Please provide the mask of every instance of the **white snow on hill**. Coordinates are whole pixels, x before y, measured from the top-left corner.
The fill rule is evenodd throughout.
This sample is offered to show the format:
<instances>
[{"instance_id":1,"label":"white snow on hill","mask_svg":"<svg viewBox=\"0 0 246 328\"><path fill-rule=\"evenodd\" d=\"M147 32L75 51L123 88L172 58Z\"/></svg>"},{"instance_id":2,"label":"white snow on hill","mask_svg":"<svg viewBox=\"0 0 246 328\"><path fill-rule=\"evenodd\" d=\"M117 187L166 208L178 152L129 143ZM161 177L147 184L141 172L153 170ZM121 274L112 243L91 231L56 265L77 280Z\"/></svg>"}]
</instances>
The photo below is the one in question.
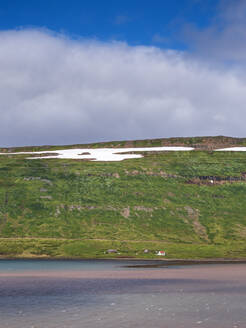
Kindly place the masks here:
<instances>
[{"instance_id":1,"label":"white snow on hill","mask_svg":"<svg viewBox=\"0 0 246 328\"><path fill-rule=\"evenodd\" d=\"M215 151L246 151L246 147L233 147L229 148L218 149Z\"/></svg>"},{"instance_id":2,"label":"white snow on hill","mask_svg":"<svg viewBox=\"0 0 246 328\"><path fill-rule=\"evenodd\" d=\"M190 147L147 147L145 148L104 148L92 149L88 148L82 149L68 149L51 151L29 152L4 153L0 153L0 155L12 155L25 154L30 155L34 154L34 155L38 154L42 155L43 154L51 154L53 155L33 157L28 157L28 159L47 159L51 158L66 159L84 159L94 161L121 161L125 159L132 159L144 157L140 154L122 154L124 153L135 152L172 151L190 151L194 149Z\"/></svg>"}]
</instances>

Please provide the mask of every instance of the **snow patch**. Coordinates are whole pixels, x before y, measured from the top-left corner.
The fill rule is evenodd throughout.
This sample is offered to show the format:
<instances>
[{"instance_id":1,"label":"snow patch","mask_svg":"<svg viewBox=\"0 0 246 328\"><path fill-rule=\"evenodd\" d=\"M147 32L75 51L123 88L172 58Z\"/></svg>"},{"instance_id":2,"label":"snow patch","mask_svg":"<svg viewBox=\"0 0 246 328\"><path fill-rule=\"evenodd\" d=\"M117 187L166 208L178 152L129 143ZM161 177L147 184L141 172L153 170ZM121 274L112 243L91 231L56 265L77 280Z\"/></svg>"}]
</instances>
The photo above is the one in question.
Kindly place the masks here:
<instances>
[{"instance_id":1,"label":"snow patch","mask_svg":"<svg viewBox=\"0 0 246 328\"><path fill-rule=\"evenodd\" d=\"M190 151L194 149L190 147L147 147L145 148L105 148L93 149L89 148L83 149L69 149L49 151L31 152L2 153L0 155L14 155L25 154L30 155L34 154L34 155L38 154L42 155L43 154L53 154L51 155L47 156L29 157L26 158L30 159L48 159L52 158L65 159L82 159L94 161L121 161L127 159L134 159L144 157L140 154L121 154L124 153L134 152L165 151Z\"/></svg>"},{"instance_id":2,"label":"snow patch","mask_svg":"<svg viewBox=\"0 0 246 328\"><path fill-rule=\"evenodd\" d=\"M218 149L215 151L246 151L246 147L233 147L229 148Z\"/></svg>"}]
</instances>

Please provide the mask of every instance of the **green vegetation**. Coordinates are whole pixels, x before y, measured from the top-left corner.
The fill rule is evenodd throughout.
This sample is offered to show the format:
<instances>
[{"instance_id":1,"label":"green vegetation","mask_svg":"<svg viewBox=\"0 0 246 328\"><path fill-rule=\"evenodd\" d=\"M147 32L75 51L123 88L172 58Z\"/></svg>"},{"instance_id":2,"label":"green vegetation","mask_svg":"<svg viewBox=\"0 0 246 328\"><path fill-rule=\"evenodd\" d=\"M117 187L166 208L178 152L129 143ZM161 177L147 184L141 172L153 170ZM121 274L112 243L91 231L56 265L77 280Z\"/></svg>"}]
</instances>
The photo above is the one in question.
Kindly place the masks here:
<instances>
[{"instance_id":1,"label":"green vegetation","mask_svg":"<svg viewBox=\"0 0 246 328\"><path fill-rule=\"evenodd\" d=\"M146 153L144 158L119 162L91 162L79 160L44 159L27 160L24 155L8 155L0 156L0 256L11 257L82 257L86 258L123 257L151 258L156 257L155 250L165 249L169 258L238 258L246 257L246 152L214 152L209 149L223 146L223 141L226 146L244 144L244 139L226 139L219 137L214 138L159 139L130 142L103 143L104 147L115 146L159 146L164 144L175 145L183 144L196 146L197 149L208 149L189 152L170 152ZM107 254L107 249L117 249L120 254ZM40 150L39 146L27 150ZM148 249L149 253L143 253L144 249ZM93 147L103 146L94 143ZM48 147L54 149L63 147Z\"/></svg>"}]
</instances>

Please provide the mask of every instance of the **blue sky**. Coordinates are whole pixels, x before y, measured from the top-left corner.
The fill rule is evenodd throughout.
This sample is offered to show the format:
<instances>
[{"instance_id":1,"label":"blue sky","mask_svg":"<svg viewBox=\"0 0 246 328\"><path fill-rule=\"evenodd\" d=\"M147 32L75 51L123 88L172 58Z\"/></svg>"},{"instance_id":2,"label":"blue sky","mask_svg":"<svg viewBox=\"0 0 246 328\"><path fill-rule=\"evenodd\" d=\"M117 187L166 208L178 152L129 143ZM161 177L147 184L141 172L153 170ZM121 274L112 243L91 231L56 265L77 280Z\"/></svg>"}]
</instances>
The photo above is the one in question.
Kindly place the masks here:
<instances>
[{"instance_id":1,"label":"blue sky","mask_svg":"<svg viewBox=\"0 0 246 328\"><path fill-rule=\"evenodd\" d=\"M67 144L111 140L141 139L180 136L225 135L245 137L246 99L246 0L85 0L81 1L49 0L0 0L0 146L13 146L51 144Z\"/></svg>"},{"instance_id":2,"label":"blue sky","mask_svg":"<svg viewBox=\"0 0 246 328\"><path fill-rule=\"evenodd\" d=\"M46 28L57 32L61 32L66 34L73 38L93 38L106 41L111 40L125 41L132 45L156 45L166 48L185 49L190 45L184 39L182 33L183 28L188 24L192 24L198 28L204 28L210 24L217 12L218 8L218 0L207 0L203 1L195 0L94 0L87 1L73 0L10 0L1 0L0 5L0 29L4 30L8 29L25 28Z\"/></svg>"}]
</instances>

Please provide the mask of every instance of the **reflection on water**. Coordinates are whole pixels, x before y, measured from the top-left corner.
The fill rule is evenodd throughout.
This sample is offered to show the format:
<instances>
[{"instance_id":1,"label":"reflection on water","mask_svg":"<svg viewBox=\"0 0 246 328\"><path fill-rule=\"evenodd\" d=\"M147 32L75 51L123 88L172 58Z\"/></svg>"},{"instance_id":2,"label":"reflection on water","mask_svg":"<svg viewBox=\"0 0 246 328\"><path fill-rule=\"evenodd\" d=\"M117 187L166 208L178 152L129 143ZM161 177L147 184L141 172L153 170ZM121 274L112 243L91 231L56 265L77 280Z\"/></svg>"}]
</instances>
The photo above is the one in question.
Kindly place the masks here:
<instances>
[{"instance_id":1,"label":"reflection on water","mask_svg":"<svg viewBox=\"0 0 246 328\"><path fill-rule=\"evenodd\" d=\"M0 276L0 328L26 328L30 327L41 328L118 328L146 328L191 328L195 327L216 328L246 328L246 285L244 281L220 281L216 279L180 279L175 278L157 279L125 279L117 278L117 271L126 270L122 266L123 262L107 261L75 261L71 262L61 261L46 261L44 266L54 269L61 270L69 265L70 269L103 270L115 270L115 279L103 278L61 278L57 279L53 277L17 277ZM17 266L24 271L26 264L30 265L30 261L18 261L18 264L6 261L0 262L0 273L14 266L17 274ZM36 261L35 265L43 267L44 261ZM246 265L241 267L246 273ZM26 269L30 272L30 266ZM185 270L182 266L179 270ZM156 270L168 270L165 268Z\"/></svg>"}]
</instances>

